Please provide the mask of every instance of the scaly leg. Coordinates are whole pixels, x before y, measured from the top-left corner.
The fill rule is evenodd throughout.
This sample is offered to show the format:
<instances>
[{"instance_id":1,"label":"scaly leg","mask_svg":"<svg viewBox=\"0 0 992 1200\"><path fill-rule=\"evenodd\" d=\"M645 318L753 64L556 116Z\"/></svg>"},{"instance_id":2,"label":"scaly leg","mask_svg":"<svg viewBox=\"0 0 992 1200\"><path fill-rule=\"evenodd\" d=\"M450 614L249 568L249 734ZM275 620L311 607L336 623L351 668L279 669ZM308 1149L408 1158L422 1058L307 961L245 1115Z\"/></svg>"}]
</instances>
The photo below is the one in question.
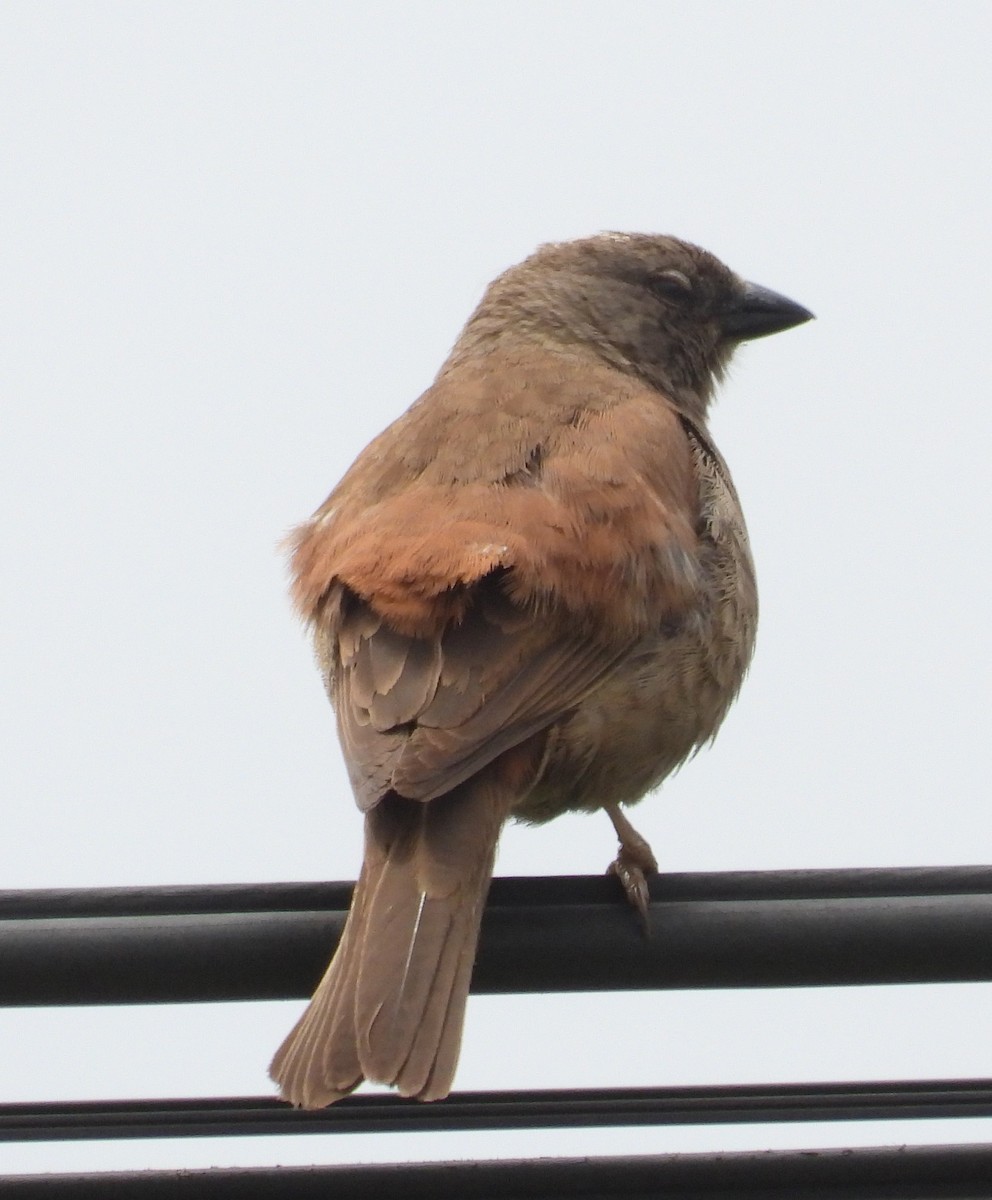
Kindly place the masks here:
<instances>
[{"instance_id":1,"label":"scaly leg","mask_svg":"<svg viewBox=\"0 0 992 1200\"><path fill-rule=\"evenodd\" d=\"M658 869L658 864L649 844L633 827L618 804L603 806L617 833L620 846L618 855L607 871L617 875L623 887L628 900L637 911L644 929L648 931L648 917L649 893L645 873L655 873Z\"/></svg>"}]
</instances>

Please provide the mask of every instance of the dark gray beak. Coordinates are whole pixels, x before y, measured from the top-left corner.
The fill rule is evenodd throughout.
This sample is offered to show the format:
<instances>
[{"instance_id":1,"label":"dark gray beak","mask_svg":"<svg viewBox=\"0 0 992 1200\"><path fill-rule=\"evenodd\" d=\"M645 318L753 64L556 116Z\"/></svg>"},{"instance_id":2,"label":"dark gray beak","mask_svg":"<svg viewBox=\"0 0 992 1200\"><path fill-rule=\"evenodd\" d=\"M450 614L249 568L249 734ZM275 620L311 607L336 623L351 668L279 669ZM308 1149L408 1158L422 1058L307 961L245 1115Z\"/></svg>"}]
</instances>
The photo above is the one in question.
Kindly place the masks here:
<instances>
[{"instance_id":1,"label":"dark gray beak","mask_svg":"<svg viewBox=\"0 0 992 1200\"><path fill-rule=\"evenodd\" d=\"M747 282L742 295L736 304L720 316L720 323L725 337L737 340L747 340L787 330L813 318L813 314L803 306L769 289Z\"/></svg>"}]
</instances>

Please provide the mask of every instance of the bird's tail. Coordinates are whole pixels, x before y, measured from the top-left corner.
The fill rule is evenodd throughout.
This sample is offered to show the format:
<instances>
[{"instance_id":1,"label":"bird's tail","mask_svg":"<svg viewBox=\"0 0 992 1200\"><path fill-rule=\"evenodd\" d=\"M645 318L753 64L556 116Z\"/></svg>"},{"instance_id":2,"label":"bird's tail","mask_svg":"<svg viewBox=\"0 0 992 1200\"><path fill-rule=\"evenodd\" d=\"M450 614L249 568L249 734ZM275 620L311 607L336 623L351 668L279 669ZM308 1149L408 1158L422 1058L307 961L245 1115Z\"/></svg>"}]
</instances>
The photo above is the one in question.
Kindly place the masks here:
<instances>
[{"instance_id":1,"label":"bird's tail","mask_svg":"<svg viewBox=\"0 0 992 1200\"><path fill-rule=\"evenodd\" d=\"M428 1101L443 1098L450 1091L459 1053L465 1008L483 909L499 834L512 804L512 793L497 781L476 777L445 795L424 803L389 795L367 815L365 859L339 946L307 1009L276 1054L269 1070L285 1099L302 1108L322 1108L347 1094L365 1079L395 1085L401 1094Z\"/></svg>"}]
</instances>

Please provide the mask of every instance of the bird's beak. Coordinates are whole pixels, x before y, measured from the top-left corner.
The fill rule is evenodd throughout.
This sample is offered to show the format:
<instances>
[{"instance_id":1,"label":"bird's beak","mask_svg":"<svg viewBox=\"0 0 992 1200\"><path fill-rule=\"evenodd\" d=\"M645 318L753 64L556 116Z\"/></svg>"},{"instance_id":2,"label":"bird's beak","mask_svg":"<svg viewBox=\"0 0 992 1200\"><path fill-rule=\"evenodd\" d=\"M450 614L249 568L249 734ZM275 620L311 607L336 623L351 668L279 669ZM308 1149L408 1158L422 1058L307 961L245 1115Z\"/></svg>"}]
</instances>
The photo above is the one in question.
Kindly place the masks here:
<instances>
[{"instance_id":1,"label":"bird's beak","mask_svg":"<svg viewBox=\"0 0 992 1200\"><path fill-rule=\"evenodd\" d=\"M786 297L771 290L752 283L746 283L738 301L720 315L720 323L724 336L736 340L745 340L780 332L801 324L813 318L813 314L806 308Z\"/></svg>"}]
</instances>

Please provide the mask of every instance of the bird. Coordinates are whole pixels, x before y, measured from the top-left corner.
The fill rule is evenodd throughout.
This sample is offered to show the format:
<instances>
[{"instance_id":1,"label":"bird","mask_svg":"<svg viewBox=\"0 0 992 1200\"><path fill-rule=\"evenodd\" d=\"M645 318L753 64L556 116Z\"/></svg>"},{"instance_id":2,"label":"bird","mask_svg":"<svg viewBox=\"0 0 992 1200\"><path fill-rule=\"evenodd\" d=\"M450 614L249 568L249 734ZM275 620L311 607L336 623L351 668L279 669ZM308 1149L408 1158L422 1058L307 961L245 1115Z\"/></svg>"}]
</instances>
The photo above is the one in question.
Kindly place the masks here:
<instances>
[{"instance_id":1,"label":"bird","mask_svg":"<svg viewBox=\"0 0 992 1200\"><path fill-rule=\"evenodd\" d=\"M656 858L624 812L716 735L749 666L755 639L758 595L744 518L728 469L706 426L712 397L739 343L799 325L813 316L803 305L743 279L699 246L665 235L616 232L543 245L491 282L428 390L363 451L322 506L289 539L293 601L312 634L358 809L364 814L364 857L339 945L307 1008L278 1050L269 1069L283 1099L300 1108L323 1108L371 1080L423 1101L443 1099L453 1085L480 925L500 831L509 819L540 824L567 811L606 811L619 840L613 869L635 909L645 915Z\"/></svg>"}]
</instances>

